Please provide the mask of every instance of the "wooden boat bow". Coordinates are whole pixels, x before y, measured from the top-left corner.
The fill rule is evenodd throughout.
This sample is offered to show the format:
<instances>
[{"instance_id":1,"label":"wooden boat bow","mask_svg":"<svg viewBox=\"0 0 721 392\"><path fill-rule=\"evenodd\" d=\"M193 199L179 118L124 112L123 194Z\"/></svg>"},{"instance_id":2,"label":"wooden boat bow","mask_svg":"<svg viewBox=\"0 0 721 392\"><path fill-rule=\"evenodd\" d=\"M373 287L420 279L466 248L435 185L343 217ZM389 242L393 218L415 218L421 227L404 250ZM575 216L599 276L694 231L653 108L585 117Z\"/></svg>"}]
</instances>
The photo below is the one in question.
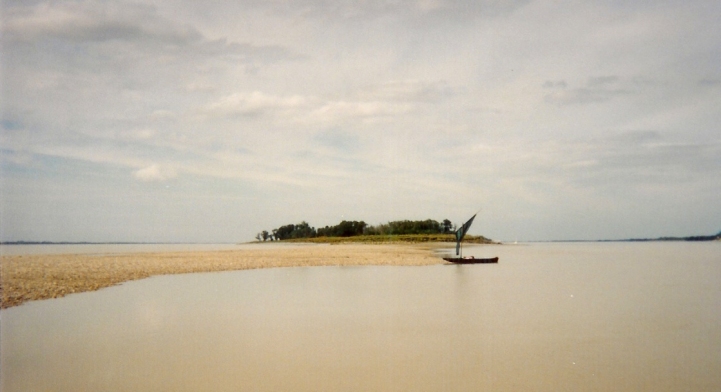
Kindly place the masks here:
<instances>
[{"instance_id":1,"label":"wooden boat bow","mask_svg":"<svg viewBox=\"0 0 721 392\"><path fill-rule=\"evenodd\" d=\"M498 263L499 257L489 258L477 258L472 257L468 258L442 258L450 263L459 264L469 264L490 263Z\"/></svg>"}]
</instances>

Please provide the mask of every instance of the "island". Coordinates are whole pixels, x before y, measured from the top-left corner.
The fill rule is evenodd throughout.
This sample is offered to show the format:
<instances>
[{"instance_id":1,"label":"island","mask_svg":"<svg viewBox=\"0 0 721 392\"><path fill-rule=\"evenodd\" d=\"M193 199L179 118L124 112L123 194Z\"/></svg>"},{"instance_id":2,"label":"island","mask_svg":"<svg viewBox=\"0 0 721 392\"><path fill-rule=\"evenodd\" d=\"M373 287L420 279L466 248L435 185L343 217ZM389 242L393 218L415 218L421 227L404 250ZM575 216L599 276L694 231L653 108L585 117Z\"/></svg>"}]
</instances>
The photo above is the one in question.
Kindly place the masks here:
<instances>
[{"instance_id":1,"label":"island","mask_svg":"<svg viewBox=\"0 0 721 392\"><path fill-rule=\"evenodd\" d=\"M277 241L292 242L327 243L335 244L340 243L421 243L432 242L449 243L456 242L455 232L458 227L446 218L440 222L432 219L424 220L399 220L373 226L363 221L341 221L338 225L315 228L311 226L305 221L295 224L283 225L270 231L264 230L258 233L255 238L257 242L273 242ZM483 236L466 235L463 242L478 244L498 244L492 240Z\"/></svg>"}]
</instances>

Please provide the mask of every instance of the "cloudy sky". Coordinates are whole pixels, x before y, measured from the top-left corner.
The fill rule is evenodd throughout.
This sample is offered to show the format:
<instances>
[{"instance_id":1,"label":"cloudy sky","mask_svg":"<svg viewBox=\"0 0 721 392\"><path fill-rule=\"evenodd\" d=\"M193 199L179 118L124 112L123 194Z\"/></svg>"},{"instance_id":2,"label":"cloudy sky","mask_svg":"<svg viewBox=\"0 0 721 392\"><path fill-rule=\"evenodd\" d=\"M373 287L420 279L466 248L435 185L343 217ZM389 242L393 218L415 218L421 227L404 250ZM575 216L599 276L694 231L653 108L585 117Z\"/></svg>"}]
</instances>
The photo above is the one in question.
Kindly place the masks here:
<instances>
[{"instance_id":1,"label":"cloudy sky","mask_svg":"<svg viewBox=\"0 0 721 392\"><path fill-rule=\"evenodd\" d=\"M502 240L596 239L718 233L721 221L721 2L710 0L637 1L357 0L62 1L2 0L0 131L1 240L234 242L252 240L258 231L305 220L313 226L333 225L346 218L376 224L399 219L449 219L458 224L480 209L471 232Z\"/></svg>"}]
</instances>

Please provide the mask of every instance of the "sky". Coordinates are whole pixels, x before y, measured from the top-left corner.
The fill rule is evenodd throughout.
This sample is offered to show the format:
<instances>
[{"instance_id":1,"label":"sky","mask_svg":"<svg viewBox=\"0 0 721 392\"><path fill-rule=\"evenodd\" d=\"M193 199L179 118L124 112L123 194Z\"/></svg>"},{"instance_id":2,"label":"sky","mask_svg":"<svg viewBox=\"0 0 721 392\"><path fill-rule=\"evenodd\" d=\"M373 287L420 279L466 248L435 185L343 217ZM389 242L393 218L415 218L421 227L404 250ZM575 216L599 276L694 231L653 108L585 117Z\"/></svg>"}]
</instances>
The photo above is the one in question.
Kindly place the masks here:
<instances>
[{"instance_id":1,"label":"sky","mask_svg":"<svg viewBox=\"0 0 721 392\"><path fill-rule=\"evenodd\" d=\"M0 240L9 241L250 242L259 231L304 221L317 228L357 219L373 225L395 220L448 219L459 225L480 209L470 233L504 241L606 239L715 234L721 229L721 4L711 0L633 1L362 0L56 1L2 0L0 46Z\"/></svg>"}]
</instances>

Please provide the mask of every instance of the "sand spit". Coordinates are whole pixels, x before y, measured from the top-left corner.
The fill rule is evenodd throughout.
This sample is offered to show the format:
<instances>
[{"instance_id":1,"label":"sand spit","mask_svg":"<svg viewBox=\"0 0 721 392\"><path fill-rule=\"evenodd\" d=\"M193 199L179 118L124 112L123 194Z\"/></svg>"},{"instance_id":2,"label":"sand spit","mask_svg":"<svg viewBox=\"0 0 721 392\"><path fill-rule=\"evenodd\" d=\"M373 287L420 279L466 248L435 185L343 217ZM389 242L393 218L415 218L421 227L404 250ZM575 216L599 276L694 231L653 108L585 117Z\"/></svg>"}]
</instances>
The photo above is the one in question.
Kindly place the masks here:
<instances>
[{"instance_id":1,"label":"sand spit","mask_svg":"<svg viewBox=\"0 0 721 392\"><path fill-rule=\"evenodd\" d=\"M0 260L0 290L2 294L2 309L15 306L27 301L62 297L68 294L95 290L129 281L157 275L283 267L314 266L391 265L403 266L440 264L443 260L433 255L429 248L409 245L352 245L305 246L282 249L265 249L218 251L150 253L131 253L106 255L78 254L3 256Z\"/></svg>"}]
</instances>

